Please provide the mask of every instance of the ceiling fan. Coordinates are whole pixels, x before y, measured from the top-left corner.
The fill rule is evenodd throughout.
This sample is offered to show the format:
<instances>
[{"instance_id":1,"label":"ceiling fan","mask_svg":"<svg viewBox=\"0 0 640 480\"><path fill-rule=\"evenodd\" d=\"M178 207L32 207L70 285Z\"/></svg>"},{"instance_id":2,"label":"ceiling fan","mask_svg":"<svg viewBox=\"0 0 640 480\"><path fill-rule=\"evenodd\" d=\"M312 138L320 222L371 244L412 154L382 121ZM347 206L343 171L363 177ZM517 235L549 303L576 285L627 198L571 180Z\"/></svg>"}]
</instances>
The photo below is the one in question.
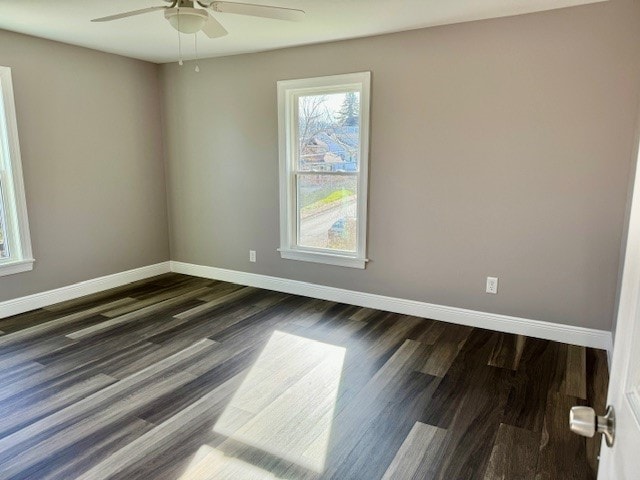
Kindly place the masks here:
<instances>
[{"instance_id":1,"label":"ceiling fan","mask_svg":"<svg viewBox=\"0 0 640 480\"><path fill-rule=\"evenodd\" d=\"M303 10L271 6L223 1L216 1L202 2L198 0L164 0L171 4L166 6L151 7L90 20L94 22L105 22L157 11L164 10L164 16L174 28L180 32L190 34L201 31L210 38L222 37L228 33L225 29L209 12L224 13L230 13L283 20L298 21L302 20L305 14Z\"/></svg>"}]
</instances>

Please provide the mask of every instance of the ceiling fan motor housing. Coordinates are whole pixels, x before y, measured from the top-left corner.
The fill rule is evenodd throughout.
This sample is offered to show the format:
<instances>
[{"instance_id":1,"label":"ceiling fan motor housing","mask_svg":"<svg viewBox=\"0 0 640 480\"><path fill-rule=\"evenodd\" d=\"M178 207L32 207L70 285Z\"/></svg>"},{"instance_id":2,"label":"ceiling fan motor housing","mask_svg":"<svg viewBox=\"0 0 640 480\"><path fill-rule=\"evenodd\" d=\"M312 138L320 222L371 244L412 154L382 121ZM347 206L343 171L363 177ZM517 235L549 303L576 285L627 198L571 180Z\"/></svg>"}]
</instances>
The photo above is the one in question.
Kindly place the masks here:
<instances>
[{"instance_id":1,"label":"ceiling fan motor housing","mask_svg":"<svg viewBox=\"0 0 640 480\"><path fill-rule=\"evenodd\" d=\"M164 12L164 16L175 29L186 34L192 34L200 31L209 18L209 16L206 10L187 7L178 7L174 8L167 8Z\"/></svg>"}]
</instances>

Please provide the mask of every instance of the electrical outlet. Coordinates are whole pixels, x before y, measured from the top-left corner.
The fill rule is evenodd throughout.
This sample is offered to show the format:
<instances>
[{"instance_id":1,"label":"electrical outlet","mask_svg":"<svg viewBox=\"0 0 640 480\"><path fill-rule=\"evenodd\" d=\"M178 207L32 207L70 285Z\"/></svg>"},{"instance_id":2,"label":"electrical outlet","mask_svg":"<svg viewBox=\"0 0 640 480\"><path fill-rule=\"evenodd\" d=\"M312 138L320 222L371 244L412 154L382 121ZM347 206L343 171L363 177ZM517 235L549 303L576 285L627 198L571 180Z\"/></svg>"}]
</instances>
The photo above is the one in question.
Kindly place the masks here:
<instances>
[{"instance_id":1,"label":"electrical outlet","mask_svg":"<svg viewBox=\"0 0 640 480\"><path fill-rule=\"evenodd\" d=\"M498 278L496 277L487 277L486 284L486 293L493 294L497 294L498 288Z\"/></svg>"},{"instance_id":2,"label":"electrical outlet","mask_svg":"<svg viewBox=\"0 0 640 480\"><path fill-rule=\"evenodd\" d=\"M256 262L256 251L254 250L250 250L249 253L249 258L250 262Z\"/></svg>"}]
</instances>

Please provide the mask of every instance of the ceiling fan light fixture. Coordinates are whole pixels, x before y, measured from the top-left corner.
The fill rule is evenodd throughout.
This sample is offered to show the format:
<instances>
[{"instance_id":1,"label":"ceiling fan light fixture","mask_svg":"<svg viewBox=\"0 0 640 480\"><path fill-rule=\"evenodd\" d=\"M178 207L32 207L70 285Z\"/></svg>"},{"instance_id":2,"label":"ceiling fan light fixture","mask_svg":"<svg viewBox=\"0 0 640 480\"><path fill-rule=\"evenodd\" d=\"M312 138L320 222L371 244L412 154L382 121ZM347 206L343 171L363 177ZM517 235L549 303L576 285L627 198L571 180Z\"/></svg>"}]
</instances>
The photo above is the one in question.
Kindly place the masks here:
<instances>
[{"instance_id":1,"label":"ceiling fan light fixture","mask_svg":"<svg viewBox=\"0 0 640 480\"><path fill-rule=\"evenodd\" d=\"M201 30L209 18L208 14L205 10L185 7L179 8L169 8L165 10L165 17L173 27L181 33L192 34Z\"/></svg>"}]
</instances>

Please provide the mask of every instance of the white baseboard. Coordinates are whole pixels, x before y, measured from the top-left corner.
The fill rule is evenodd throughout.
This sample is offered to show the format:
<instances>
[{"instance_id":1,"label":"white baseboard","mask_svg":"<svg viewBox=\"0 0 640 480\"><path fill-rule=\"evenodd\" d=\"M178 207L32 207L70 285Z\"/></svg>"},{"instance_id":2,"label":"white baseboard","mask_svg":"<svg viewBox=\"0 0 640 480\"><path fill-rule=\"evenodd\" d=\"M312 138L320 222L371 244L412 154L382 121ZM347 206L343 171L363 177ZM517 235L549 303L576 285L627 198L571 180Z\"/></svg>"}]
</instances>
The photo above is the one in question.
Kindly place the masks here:
<instances>
[{"instance_id":1,"label":"white baseboard","mask_svg":"<svg viewBox=\"0 0 640 480\"><path fill-rule=\"evenodd\" d=\"M139 280L170 272L170 261L160 263L80 282L72 285L6 301L0 303L0 319L10 316L45 307L50 305L121 286Z\"/></svg>"},{"instance_id":2,"label":"white baseboard","mask_svg":"<svg viewBox=\"0 0 640 480\"><path fill-rule=\"evenodd\" d=\"M457 324L487 329L501 332L517 334L610 351L612 347L612 332L543 321L477 311L361 292L276 277L179 262L171 261L171 271L178 273L219 280L255 287L382 310L432 319Z\"/></svg>"}]
</instances>

